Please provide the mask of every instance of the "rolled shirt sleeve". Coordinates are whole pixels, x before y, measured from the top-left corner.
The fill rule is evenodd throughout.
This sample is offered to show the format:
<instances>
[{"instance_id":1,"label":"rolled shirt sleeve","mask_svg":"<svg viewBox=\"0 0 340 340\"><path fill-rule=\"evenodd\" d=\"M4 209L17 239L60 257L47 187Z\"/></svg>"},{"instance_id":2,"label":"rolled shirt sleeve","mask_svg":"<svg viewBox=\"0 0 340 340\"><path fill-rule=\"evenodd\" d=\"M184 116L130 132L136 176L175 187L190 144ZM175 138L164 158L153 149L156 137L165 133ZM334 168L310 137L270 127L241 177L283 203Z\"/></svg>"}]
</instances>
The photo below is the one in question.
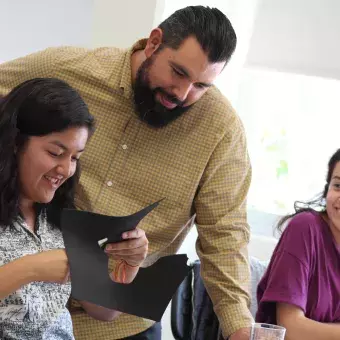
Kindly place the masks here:
<instances>
[{"instance_id":1,"label":"rolled shirt sleeve","mask_svg":"<svg viewBox=\"0 0 340 340\"><path fill-rule=\"evenodd\" d=\"M250 280L250 272L248 260L247 246L249 242L249 228L246 215L246 199L251 179L251 167L247 151L245 134L241 123L236 114L230 127L215 149L205 170L201 183L200 189L195 201L196 212L197 216L196 221L198 233L198 239L196 245L197 252L201 261L201 274L208 292L214 305L214 309L219 319L223 334L226 338L241 328L251 326L253 319L249 310L250 298L249 294Z\"/></svg>"}]
</instances>

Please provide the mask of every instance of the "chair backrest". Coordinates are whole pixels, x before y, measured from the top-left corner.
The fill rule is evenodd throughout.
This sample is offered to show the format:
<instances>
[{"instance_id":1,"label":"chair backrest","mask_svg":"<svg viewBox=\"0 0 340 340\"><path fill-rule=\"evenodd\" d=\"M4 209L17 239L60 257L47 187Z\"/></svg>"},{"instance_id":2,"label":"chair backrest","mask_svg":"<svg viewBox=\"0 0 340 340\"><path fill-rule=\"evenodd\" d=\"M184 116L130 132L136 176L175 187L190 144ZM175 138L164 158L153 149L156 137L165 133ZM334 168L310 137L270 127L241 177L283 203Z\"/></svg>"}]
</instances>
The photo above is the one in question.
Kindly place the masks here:
<instances>
[{"instance_id":1,"label":"chair backrest","mask_svg":"<svg viewBox=\"0 0 340 340\"><path fill-rule=\"evenodd\" d=\"M188 275L179 287L176 292L172 299L171 306L171 328L173 335L176 340L186 340L190 339L191 335L192 327L192 283L193 271L191 270Z\"/></svg>"},{"instance_id":2,"label":"chair backrest","mask_svg":"<svg viewBox=\"0 0 340 340\"><path fill-rule=\"evenodd\" d=\"M176 340L207 340L205 339L214 340L219 339L220 332L218 319L214 312L212 302L204 286L200 273L200 261L195 261L188 277L186 278L177 291L172 300L171 311L171 326L173 335Z\"/></svg>"},{"instance_id":3,"label":"chair backrest","mask_svg":"<svg viewBox=\"0 0 340 340\"><path fill-rule=\"evenodd\" d=\"M216 340L220 338L219 322L213 308L213 304L207 292L200 274L200 261L196 261L193 266L193 295L192 299L193 307L193 322L191 340Z\"/></svg>"}]
</instances>

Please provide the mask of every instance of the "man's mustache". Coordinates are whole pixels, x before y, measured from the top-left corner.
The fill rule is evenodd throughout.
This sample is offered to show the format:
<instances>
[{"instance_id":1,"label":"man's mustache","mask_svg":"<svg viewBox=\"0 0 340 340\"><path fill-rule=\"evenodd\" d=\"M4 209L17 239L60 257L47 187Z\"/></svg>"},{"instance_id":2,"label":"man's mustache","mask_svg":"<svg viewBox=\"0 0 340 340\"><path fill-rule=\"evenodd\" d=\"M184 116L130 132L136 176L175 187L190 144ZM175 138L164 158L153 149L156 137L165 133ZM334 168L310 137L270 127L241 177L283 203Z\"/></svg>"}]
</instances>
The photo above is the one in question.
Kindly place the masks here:
<instances>
[{"instance_id":1,"label":"man's mustache","mask_svg":"<svg viewBox=\"0 0 340 340\"><path fill-rule=\"evenodd\" d=\"M173 103L180 107L184 105L184 101L179 100L176 96L170 94L163 89L161 88L156 88L154 91L155 95L157 92L162 94L168 101Z\"/></svg>"}]
</instances>

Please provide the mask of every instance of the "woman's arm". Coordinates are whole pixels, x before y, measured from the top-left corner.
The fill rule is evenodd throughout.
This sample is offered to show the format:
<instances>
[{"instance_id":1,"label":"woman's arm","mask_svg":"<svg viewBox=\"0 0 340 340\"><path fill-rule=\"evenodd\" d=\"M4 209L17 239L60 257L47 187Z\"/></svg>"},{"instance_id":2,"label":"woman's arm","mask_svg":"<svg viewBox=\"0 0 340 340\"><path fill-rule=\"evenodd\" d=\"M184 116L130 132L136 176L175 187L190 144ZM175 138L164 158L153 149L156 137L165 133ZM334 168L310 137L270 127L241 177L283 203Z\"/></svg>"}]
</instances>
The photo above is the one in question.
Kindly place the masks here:
<instances>
[{"instance_id":1,"label":"woman's arm","mask_svg":"<svg viewBox=\"0 0 340 340\"><path fill-rule=\"evenodd\" d=\"M111 321L118 317L122 313L115 310L110 309L100 306L94 304L86 301L78 301L84 309L92 318L103 321ZM111 273L111 277L113 281L126 284L131 283L134 279L139 270L139 266L131 266L127 264L124 260L120 260L116 265L115 270Z\"/></svg>"},{"instance_id":2,"label":"woman's arm","mask_svg":"<svg viewBox=\"0 0 340 340\"><path fill-rule=\"evenodd\" d=\"M306 318L303 311L299 308L293 305L281 303L277 303L276 312L277 324L286 328L286 340L336 340L340 339L340 324L329 324L317 322L310 319Z\"/></svg>"},{"instance_id":3,"label":"woman's arm","mask_svg":"<svg viewBox=\"0 0 340 340\"><path fill-rule=\"evenodd\" d=\"M94 304L86 301L78 301L87 313L90 316L95 319L102 321L111 321L118 317L118 316L122 313L115 310L113 310L100 306Z\"/></svg>"},{"instance_id":4,"label":"woman's arm","mask_svg":"<svg viewBox=\"0 0 340 340\"><path fill-rule=\"evenodd\" d=\"M0 301L23 286L33 281L34 279L34 272L29 264L29 261L27 261L27 257L24 257L4 265L0 267Z\"/></svg>"},{"instance_id":5,"label":"woman's arm","mask_svg":"<svg viewBox=\"0 0 340 340\"><path fill-rule=\"evenodd\" d=\"M124 241L106 246L105 252L116 261L113 272L111 274L111 278L114 282L128 284L134 280L139 270L141 264L146 257L148 250L148 241L144 231L138 228L134 230L123 234L122 237ZM103 321L111 321L120 315L120 312L103 307L84 301L78 301L89 315L94 318Z\"/></svg>"},{"instance_id":6,"label":"woman's arm","mask_svg":"<svg viewBox=\"0 0 340 340\"><path fill-rule=\"evenodd\" d=\"M39 281L65 283L67 281L68 273L67 257L64 250L55 250L32 255L28 255L13 261L0 267L0 301L25 285L35 281ZM104 321L111 321L121 313L116 311L105 308L106 307L97 306L89 302L81 301L82 306L90 316L96 319Z\"/></svg>"},{"instance_id":7,"label":"woman's arm","mask_svg":"<svg viewBox=\"0 0 340 340\"><path fill-rule=\"evenodd\" d=\"M3 299L23 286L31 282L38 281L64 283L67 281L69 271L67 257L64 250L51 250L32 255L28 255L13 261L0 267L0 300Z\"/></svg>"}]
</instances>

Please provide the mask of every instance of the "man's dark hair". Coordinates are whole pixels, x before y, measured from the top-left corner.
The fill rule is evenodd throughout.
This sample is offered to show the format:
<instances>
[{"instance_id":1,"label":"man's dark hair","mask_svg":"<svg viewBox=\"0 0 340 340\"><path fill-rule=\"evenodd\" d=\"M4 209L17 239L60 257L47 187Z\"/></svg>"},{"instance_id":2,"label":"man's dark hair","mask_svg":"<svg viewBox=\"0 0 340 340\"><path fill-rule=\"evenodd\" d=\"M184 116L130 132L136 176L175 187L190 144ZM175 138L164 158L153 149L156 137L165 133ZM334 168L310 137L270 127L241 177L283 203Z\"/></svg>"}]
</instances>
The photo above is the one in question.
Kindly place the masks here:
<instances>
[{"instance_id":1,"label":"man's dark hair","mask_svg":"<svg viewBox=\"0 0 340 340\"><path fill-rule=\"evenodd\" d=\"M237 39L235 32L229 20L221 11L216 8L212 8L203 6L190 6L185 8L178 10L160 24L159 27L163 33L163 44L174 49L178 49L185 39L191 36L195 37L208 57L210 63L222 62L228 62L236 47Z\"/></svg>"}]
</instances>

